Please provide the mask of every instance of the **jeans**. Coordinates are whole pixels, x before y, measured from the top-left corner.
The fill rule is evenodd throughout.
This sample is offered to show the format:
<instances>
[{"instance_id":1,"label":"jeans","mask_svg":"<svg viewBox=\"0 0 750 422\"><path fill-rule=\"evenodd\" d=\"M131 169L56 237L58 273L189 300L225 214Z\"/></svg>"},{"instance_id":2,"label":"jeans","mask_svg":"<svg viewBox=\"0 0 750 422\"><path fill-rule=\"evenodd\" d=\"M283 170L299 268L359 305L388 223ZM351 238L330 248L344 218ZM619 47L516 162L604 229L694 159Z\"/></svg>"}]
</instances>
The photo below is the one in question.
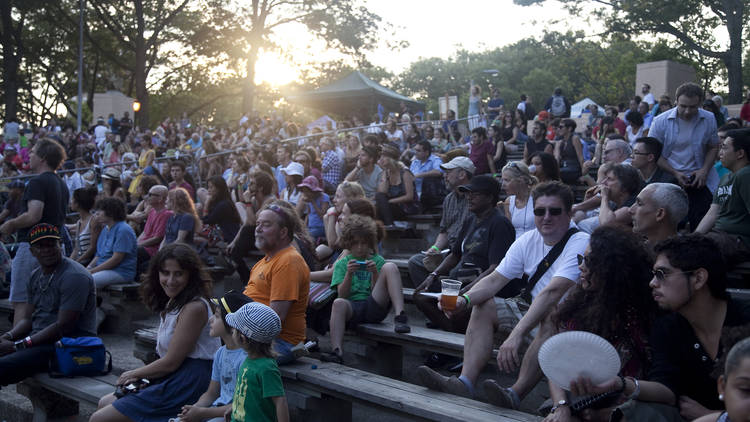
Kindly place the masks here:
<instances>
[{"instance_id":1,"label":"jeans","mask_svg":"<svg viewBox=\"0 0 750 422\"><path fill-rule=\"evenodd\" d=\"M49 360L54 354L54 345L40 345L14 352L8 355L0 357L0 385L3 386L16 383L28 377L41 372L47 372L49 368Z\"/></svg>"},{"instance_id":2,"label":"jeans","mask_svg":"<svg viewBox=\"0 0 750 422\"><path fill-rule=\"evenodd\" d=\"M96 288L100 289L109 285L128 282L133 280L126 280L123 276L116 272L112 270L104 270L93 274L92 275Z\"/></svg>"},{"instance_id":3,"label":"jeans","mask_svg":"<svg viewBox=\"0 0 750 422\"><path fill-rule=\"evenodd\" d=\"M686 188L685 190L688 196L689 204L688 216L687 217L690 224L690 228L691 232L695 230L711 205L713 197L709 189L705 186L698 188Z\"/></svg>"},{"instance_id":4,"label":"jeans","mask_svg":"<svg viewBox=\"0 0 750 422\"><path fill-rule=\"evenodd\" d=\"M278 365L282 365L291 363L296 359L291 349L292 349L293 345L285 341L280 338L276 338L273 342L273 349L277 354L276 360Z\"/></svg>"},{"instance_id":5,"label":"jeans","mask_svg":"<svg viewBox=\"0 0 750 422\"><path fill-rule=\"evenodd\" d=\"M9 301L16 303L27 302L27 286L29 282L32 271L40 266L38 260L30 253L30 245L27 241L19 244L18 249L11 265L11 283Z\"/></svg>"}]
</instances>

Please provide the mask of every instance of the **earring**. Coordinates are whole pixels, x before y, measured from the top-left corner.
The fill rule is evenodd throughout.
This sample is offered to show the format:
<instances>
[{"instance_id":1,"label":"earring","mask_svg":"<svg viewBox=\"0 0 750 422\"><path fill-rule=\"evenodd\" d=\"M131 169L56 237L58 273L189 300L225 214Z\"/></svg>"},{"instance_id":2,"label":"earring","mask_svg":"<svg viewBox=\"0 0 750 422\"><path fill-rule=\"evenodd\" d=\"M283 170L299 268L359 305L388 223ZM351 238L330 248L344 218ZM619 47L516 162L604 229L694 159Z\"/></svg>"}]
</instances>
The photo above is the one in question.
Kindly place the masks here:
<instances>
[{"instance_id":1,"label":"earring","mask_svg":"<svg viewBox=\"0 0 750 422\"><path fill-rule=\"evenodd\" d=\"M724 401L724 396L723 394L719 394L718 398L720 401Z\"/></svg>"}]
</instances>

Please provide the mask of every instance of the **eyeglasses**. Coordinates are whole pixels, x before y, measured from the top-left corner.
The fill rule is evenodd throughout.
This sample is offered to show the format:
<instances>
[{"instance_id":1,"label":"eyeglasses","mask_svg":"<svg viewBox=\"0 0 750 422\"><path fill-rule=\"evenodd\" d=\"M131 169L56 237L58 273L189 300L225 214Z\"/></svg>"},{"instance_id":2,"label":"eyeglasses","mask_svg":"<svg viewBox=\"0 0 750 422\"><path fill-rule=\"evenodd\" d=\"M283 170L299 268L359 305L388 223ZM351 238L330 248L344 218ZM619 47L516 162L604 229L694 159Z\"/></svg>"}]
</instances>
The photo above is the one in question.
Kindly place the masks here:
<instances>
[{"instance_id":1,"label":"eyeglasses","mask_svg":"<svg viewBox=\"0 0 750 422\"><path fill-rule=\"evenodd\" d=\"M551 216L557 216L561 215L562 211L562 208L558 207L554 207L550 208L535 208L533 212L535 216L545 216L548 211Z\"/></svg>"},{"instance_id":2,"label":"eyeglasses","mask_svg":"<svg viewBox=\"0 0 750 422\"><path fill-rule=\"evenodd\" d=\"M557 127L560 129L563 129L567 127L565 125L561 125Z\"/></svg>"},{"instance_id":3,"label":"eyeglasses","mask_svg":"<svg viewBox=\"0 0 750 422\"><path fill-rule=\"evenodd\" d=\"M667 276L674 274L691 274L695 271L673 272L665 272L665 271L661 269L652 270L653 277L654 276L659 282L663 282Z\"/></svg>"},{"instance_id":4,"label":"eyeglasses","mask_svg":"<svg viewBox=\"0 0 750 422\"><path fill-rule=\"evenodd\" d=\"M585 255L577 254L577 258L578 264L579 266L585 263L587 268L590 268L590 257L587 255Z\"/></svg>"}]
</instances>

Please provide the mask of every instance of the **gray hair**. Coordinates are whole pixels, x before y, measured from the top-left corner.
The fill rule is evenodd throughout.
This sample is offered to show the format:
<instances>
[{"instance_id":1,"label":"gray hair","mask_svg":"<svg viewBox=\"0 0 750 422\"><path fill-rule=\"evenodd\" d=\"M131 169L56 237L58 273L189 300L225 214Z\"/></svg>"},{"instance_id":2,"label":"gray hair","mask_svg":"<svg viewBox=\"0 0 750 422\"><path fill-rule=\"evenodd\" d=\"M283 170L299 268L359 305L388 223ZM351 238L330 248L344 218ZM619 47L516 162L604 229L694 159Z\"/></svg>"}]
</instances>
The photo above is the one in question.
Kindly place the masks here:
<instances>
[{"instance_id":1,"label":"gray hair","mask_svg":"<svg viewBox=\"0 0 750 422\"><path fill-rule=\"evenodd\" d=\"M611 139L607 142L612 144L622 152L628 155L629 157L632 153L632 149L629 144L629 143L621 139Z\"/></svg>"},{"instance_id":2,"label":"gray hair","mask_svg":"<svg viewBox=\"0 0 750 422\"><path fill-rule=\"evenodd\" d=\"M676 225L687 216L689 203L687 194L680 186L670 183L651 183L645 187L651 189L651 199L656 203L657 207L665 209L671 222Z\"/></svg>"},{"instance_id":3,"label":"gray hair","mask_svg":"<svg viewBox=\"0 0 750 422\"><path fill-rule=\"evenodd\" d=\"M717 95L716 95L712 97L712 101L718 106L721 106L723 103L723 99L721 96Z\"/></svg>"}]
</instances>

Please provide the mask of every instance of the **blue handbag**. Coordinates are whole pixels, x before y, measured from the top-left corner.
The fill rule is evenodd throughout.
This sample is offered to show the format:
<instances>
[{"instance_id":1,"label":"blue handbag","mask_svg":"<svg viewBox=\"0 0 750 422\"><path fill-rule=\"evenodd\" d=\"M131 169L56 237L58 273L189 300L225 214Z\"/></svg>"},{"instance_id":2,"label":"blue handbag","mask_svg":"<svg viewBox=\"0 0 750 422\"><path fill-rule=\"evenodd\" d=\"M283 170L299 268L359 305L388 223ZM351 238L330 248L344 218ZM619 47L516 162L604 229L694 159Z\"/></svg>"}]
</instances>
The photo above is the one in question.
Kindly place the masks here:
<instances>
[{"instance_id":1,"label":"blue handbag","mask_svg":"<svg viewBox=\"0 0 750 422\"><path fill-rule=\"evenodd\" d=\"M105 348L101 339L97 337L82 337L74 338L64 337L55 343L55 355L52 359L50 366L50 375L54 377L95 376L108 374L112 369L112 360L111 355ZM109 358L107 363L107 355Z\"/></svg>"}]
</instances>

